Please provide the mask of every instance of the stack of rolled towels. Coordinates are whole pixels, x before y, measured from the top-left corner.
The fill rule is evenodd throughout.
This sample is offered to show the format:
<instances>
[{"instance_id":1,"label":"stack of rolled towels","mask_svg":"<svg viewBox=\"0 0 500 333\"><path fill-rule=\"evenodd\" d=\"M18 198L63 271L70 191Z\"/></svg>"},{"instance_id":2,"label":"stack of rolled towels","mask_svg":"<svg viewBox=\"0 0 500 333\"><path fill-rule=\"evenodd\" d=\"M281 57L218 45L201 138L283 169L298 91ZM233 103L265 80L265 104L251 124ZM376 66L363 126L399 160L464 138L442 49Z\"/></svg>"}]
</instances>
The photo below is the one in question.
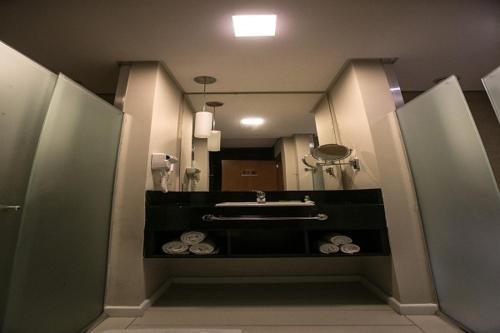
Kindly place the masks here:
<instances>
[{"instance_id":1,"label":"stack of rolled towels","mask_svg":"<svg viewBox=\"0 0 500 333\"><path fill-rule=\"evenodd\" d=\"M201 255L210 255L217 254L218 251L214 243L207 238L207 234L203 232L197 231L188 231L181 234L180 239L173 240L166 243L162 246L162 251L167 254L174 255L186 255L190 254Z\"/></svg>"},{"instance_id":2,"label":"stack of rolled towels","mask_svg":"<svg viewBox=\"0 0 500 333\"><path fill-rule=\"evenodd\" d=\"M335 234L330 234L325 237L325 240L319 242L318 247L319 251L324 254L334 254L340 252L347 254L354 254L360 252L360 246L354 244L352 239L345 235L334 233Z\"/></svg>"}]
</instances>

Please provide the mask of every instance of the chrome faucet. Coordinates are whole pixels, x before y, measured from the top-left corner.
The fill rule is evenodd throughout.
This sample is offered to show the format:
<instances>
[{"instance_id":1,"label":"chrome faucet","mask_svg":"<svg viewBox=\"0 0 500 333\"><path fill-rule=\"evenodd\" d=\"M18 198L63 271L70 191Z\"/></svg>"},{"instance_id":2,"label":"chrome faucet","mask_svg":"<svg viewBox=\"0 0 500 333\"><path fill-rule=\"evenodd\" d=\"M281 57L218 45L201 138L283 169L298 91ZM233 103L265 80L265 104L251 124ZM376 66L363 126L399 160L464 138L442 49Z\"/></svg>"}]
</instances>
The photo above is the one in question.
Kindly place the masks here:
<instances>
[{"instance_id":1,"label":"chrome faucet","mask_svg":"<svg viewBox=\"0 0 500 333\"><path fill-rule=\"evenodd\" d=\"M257 203L265 203L266 201L266 193L264 191L260 191L259 190L255 191L257 196L256 199Z\"/></svg>"}]
</instances>

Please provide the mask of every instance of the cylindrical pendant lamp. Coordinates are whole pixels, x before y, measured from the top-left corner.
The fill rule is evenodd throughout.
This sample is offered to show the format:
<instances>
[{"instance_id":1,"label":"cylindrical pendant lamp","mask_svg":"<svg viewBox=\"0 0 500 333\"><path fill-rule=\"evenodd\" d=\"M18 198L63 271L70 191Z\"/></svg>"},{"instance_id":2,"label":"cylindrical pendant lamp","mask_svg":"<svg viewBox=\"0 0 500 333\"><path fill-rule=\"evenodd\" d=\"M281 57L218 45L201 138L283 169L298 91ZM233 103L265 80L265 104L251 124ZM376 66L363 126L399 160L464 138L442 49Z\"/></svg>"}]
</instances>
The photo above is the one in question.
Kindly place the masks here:
<instances>
[{"instance_id":1,"label":"cylindrical pendant lamp","mask_svg":"<svg viewBox=\"0 0 500 333\"><path fill-rule=\"evenodd\" d=\"M213 120L212 125L211 134L207 141L208 151L212 152L216 152L220 151L221 147L221 131L219 130L215 130L215 111L217 107L221 107L224 103L217 101L210 101L205 103L208 106L213 107Z\"/></svg>"},{"instance_id":2,"label":"cylindrical pendant lamp","mask_svg":"<svg viewBox=\"0 0 500 333\"><path fill-rule=\"evenodd\" d=\"M195 125L194 136L197 138L209 138L211 134L212 129L213 115L211 112L203 111L199 111L201 112L196 112L195 117Z\"/></svg>"},{"instance_id":3,"label":"cylindrical pendant lamp","mask_svg":"<svg viewBox=\"0 0 500 333\"><path fill-rule=\"evenodd\" d=\"M208 143L207 141L208 147L208 151L212 152L216 152L220 151L221 141L221 131L217 130L211 130L211 134L208 138Z\"/></svg>"},{"instance_id":4,"label":"cylindrical pendant lamp","mask_svg":"<svg viewBox=\"0 0 500 333\"><path fill-rule=\"evenodd\" d=\"M214 77L208 76L198 76L194 78L195 82L203 85L203 106L202 111L196 112L195 117L195 122L194 137L206 139L210 137L213 126L213 114L206 111L206 84L212 84L217 81Z\"/></svg>"}]
</instances>

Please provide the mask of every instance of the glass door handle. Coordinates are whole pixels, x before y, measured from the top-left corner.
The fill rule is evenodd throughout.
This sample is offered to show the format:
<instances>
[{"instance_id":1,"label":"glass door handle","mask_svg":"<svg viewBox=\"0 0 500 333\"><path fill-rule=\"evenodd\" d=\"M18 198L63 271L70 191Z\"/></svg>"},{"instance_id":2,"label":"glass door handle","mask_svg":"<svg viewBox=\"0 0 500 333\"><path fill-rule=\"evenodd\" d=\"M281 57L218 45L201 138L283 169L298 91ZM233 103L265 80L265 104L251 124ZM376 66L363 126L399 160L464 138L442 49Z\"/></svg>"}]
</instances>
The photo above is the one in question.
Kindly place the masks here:
<instances>
[{"instance_id":1,"label":"glass door handle","mask_svg":"<svg viewBox=\"0 0 500 333\"><path fill-rule=\"evenodd\" d=\"M11 210L17 211L20 210L21 206L17 205L8 205L0 204L0 211L4 211Z\"/></svg>"}]
</instances>

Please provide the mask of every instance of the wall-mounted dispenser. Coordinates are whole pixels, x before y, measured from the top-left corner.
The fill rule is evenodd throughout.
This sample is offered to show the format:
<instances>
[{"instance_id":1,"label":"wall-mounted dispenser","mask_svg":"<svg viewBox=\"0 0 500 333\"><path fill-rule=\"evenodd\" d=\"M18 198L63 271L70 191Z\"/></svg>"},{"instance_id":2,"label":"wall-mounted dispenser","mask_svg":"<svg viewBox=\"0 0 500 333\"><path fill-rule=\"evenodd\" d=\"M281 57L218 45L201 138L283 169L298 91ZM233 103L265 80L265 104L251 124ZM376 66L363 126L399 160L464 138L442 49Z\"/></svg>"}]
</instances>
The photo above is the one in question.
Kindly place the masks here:
<instances>
[{"instance_id":1,"label":"wall-mounted dispenser","mask_svg":"<svg viewBox=\"0 0 500 333\"><path fill-rule=\"evenodd\" d=\"M175 156L164 153L153 153L151 157L151 169L153 173L157 173L159 177L161 190L165 193L168 192L168 182L170 175L174 170L175 166L178 162L178 160Z\"/></svg>"},{"instance_id":2,"label":"wall-mounted dispenser","mask_svg":"<svg viewBox=\"0 0 500 333\"><path fill-rule=\"evenodd\" d=\"M187 167L185 173L185 182L186 190L195 191L196 189L196 185L200 180L200 176L201 170L197 168L193 167Z\"/></svg>"}]
</instances>

